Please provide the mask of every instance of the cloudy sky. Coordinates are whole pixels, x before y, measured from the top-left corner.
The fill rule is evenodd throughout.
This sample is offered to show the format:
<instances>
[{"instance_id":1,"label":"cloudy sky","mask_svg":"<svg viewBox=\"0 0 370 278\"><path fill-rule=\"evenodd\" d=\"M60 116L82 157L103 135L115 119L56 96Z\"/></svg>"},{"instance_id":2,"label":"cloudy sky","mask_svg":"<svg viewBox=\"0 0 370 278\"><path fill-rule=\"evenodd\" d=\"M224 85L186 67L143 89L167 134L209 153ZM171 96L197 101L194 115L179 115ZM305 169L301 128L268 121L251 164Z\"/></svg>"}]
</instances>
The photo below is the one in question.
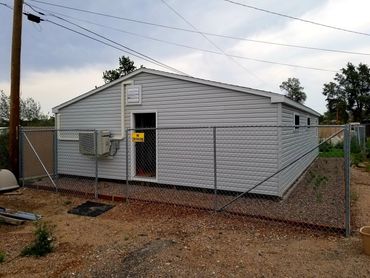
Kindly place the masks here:
<instances>
[{"instance_id":1,"label":"cloudy sky","mask_svg":"<svg viewBox=\"0 0 370 278\"><path fill-rule=\"evenodd\" d=\"M213 44L198 33L192 33L168 29L85 13L26 0L25 2L39 9L47 9L43 18L77 30L78 28L53 16L52 14L62 17L193 76L282 93L278 86L289 77L298 77L307 94L307 105L322 113L325 109L325 100L321 93L323 84L332 80L336 71L345 66L347 62L370 64L370 56L327 52L293 48L208 36ZM39 101L45 112L51 112L51 108L71 98L103 84L102 75L103 70L117 68L119 56L127 54L121 51L104 45L54 25L49 22L33 23L24 18L23 25L21 91L23 97L30 96ZM200 31L256 40L365 53L370 54L370 36L361 35L334 30L261 12L232 4L223 0L165 0ZM370 33L370 0L294 0L290 1L270 0L236 0L243 3L313 21L366 33ZM44 0L46 2L133 19L187 29L193 29L160 0L115 0L109 1L97 0L76 1L72 0ZM0 5L0 88L8 94L10 89L10 59L12 10ZM312 70L265 63L239 58L234 61L224 56L156 41L155 39L217 52L221 49L226 53L250 58L323 69L328 71ZM168 71L147 61L131 56L135 64ZM1 0L2 3L12 6L13 0ZM31 8L25 5L24 10L29 13Z\"/></svg>"}]
</instances>

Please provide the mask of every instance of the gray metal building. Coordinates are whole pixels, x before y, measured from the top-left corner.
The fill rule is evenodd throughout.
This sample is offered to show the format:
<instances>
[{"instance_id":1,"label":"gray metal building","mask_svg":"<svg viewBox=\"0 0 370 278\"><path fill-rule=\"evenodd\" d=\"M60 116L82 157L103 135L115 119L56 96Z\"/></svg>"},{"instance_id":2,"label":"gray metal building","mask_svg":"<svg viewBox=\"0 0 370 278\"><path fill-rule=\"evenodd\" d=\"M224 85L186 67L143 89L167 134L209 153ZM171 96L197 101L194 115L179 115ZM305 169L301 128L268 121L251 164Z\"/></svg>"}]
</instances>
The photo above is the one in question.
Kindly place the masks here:
<instances>
[{"instance_id":1,"label":"gray metal building","mask_svg":"<svg viewBox=\"0 0 370 278\"><path fill-rule=\"evenodd\" d=\"M171 127L194 127L217 126L217 189L243 192L266 177L280 169L299 156L318 144L318 130L305 125L317 125L319 113L279 94L206 80L145 68L141 68L125 76L95 89L53 108L56 118L56 127L61 130L74 129L89 129L106 130L110 132L110 140L119 143L119 148L114 156L107 156L99 158L99 178L126 180L126 141L125 130L129 128L154 127L159 128L151 138L154 151L150 163L155 165L149 174L138 170L138 155L135 150L137 143L129 142L129 173L130 179L173 185L212 188L214 175L212 129L203 128L195 129L160 129ZM78 133L62 131L58 133L58 173L79 176L94 176L94 158L80 153ZM318 149L251 192L277 196L282 196L287 190L317 156ZM147 160L147 156L140 159L142 164ZM225 126L250 126L230 128ZM303 127L291 127L298 124ZM261 127L265 125L276 127Z\"/></svg>"}]
</instances>

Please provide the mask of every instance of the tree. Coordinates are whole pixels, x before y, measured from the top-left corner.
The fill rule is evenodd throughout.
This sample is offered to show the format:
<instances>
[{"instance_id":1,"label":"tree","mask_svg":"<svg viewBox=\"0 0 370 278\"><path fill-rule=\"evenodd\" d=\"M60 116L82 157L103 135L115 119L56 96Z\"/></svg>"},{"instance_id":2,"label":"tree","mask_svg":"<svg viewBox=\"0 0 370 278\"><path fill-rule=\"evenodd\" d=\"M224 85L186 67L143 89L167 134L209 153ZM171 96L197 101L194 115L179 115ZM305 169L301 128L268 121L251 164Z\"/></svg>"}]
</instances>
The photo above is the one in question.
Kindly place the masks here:
<instances>
[{"instance_id":1,"label":"tree","mask_svg":"<svg viewBox=\"0 0 370 278\"><path fill-rule=\"evenodd\" d=\"M288 78L288 80L283 82L280 86L279 86L281 90L286 91L286 96L291 99L299 103L303 104L305 101L307 96L306 95L304 91L303 92L304 88L301 85L299 80L300 79L292 77L294 78Z\"/></svg>"},{"instance_id":2,"label":"tree","mask_svg":"<svg viewBox=\"0 0 370 278\"><path fill-rule=\"evenodd\" d=\"M370 68L365 64L359 64L356 68L352 63L348 63L346 68L342 68L339 73L335 73L334 82L324 83L323 93L326 97L328 111L332 116L335 115L335 118L338 123L344 123L351 119L356 122L362 122L366 119L370 119Z\"/></svg>"},{"instance_id":3,"label":"tree","mask_svg":"<svg viewBox=\"0 0 370 278\"><path fill-rule=\"evenodd\" d=\"M119 58L119 66L117 69L109 70L103 72L103 79L105 83L108 83L128 74L136 69L136 66L134 66L134 61L130 60L130 58L128 57L123 56Z\"/></svg>"},{"instance_id":4,"label":"tree","mask_svg":"<svg viewBox=\"0 0 370 278\"><path fill-rule=\"evenodd\" d=\"M51 119L49 116L42 113L40 104L33 99L34 98L28 97L30 98L22 99L20 101L20 117L21 121L25 122L34 122L41 121L46 123ZM10 97L5 94L3 90L0 90L0 123L4 125L9 121L10 101Z\"/></svg>"},{"instance_id":5,"label":"tree","mask_svg":"<svg viewBox=\"0 0 370 278\"><path fill-rule=\"evenodd\" d=\"M0 122L7 121L9 120L9 113L10 109L9 104L9 97L5 94L3 90L0 90Z\"/></svg>"},{"instance_id":6,"label":"tree","mask_svg":"<svg viewBox=\"0 0 370 278\"><path fill-rule=\"evenodd\" d=\"M35 119L42 119L46 116L41 113L41 107L39 103L34 100L34 99L29 97L30 98L22 99L20 104L21 106L21 119L25 121L31 121Z\"/></svg>"}]
</instances>

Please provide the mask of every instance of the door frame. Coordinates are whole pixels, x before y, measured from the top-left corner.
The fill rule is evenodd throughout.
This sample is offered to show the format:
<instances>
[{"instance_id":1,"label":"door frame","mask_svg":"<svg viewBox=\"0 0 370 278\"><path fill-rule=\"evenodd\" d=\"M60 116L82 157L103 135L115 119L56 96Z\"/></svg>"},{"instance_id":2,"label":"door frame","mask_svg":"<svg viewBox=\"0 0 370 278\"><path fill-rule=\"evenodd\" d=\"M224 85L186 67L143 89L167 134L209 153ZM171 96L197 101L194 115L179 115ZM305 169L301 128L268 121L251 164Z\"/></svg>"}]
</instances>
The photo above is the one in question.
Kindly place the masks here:
<instances>
[{"instance_id":1,"label":"door frame","mask_svg":"<svg viewBox=\"0 0 370 278\"><path fill-rule=\"evenodd\" d=\"M156 128L156 140L155 144L156 148L156 159L155 157L156 165L156 174L155 178L151 177L150 178L146 177L144 177L136 176L136 151L135 144L137 143L132 142L132 139L130 142L131 158L131 165L130 170L131 176L131 180L144 181L153 182L157 182L158 180L158 131ZM130 113L130 125L131 133L132 135L132 130L135 129L135 114L146 114L150 113L155 114L155 121L156 125L155 128L159 127L158 126L158 115L157 110L132 110Z\"/></svg>"}]
</instances>

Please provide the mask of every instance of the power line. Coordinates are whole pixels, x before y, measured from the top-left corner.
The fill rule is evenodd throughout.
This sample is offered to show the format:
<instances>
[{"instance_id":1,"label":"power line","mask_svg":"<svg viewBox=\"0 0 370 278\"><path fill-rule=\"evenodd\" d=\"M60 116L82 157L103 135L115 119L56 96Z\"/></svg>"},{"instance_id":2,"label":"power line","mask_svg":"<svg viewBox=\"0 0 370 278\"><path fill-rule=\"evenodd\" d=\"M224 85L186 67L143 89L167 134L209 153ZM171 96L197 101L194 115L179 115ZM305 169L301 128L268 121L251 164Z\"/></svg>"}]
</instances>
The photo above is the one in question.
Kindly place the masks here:
<instances>
[{"instance_id":1,"label":"power line","mask_svg":"<svg viewBox=\"0 0 370 278\"><path fill-rule=\"evenodd\" d=\"M12 10L13 10L13 8L5 3L0 3L0 5L4 6Z\"/></svg>"},{"instance_id":2,"label":"power line","mask_svg":"<svg viewBox=\"0 0 370 278\"><path fill-rule=\"evenodd\" d=\"M199 48L188 45L172 42L165 40L160 39L149 36L142 35L137 33L109 26L93 22L86 20L75 18L70 16L64 15L65 16L75 20L98 26L131 35L151 40L176 46L190 49L219 55L224 55L223 53L206 49ZM337 71L326 69L314 67L305 66L278 62L265 60L237 55L226 53L226 55L231 57L236 58L254 61L265 63L285 66L313 70L331 72L337 72ZM52 12L50 15L53 16ZM61 17L56 17L59 18Z\"/></svg>"},{"instance_id":3,"label":"power line","mask_svg":"<svg viewBox=\"0 0 370 278\"><path fill-rule=\"evenodd\" d=\"M37 8L47 12L52 16L65 21L78 27L88 31L94 34L98 35L98 34L70 21L66 20L61 17L54 15L59 14L72 19L87 23L105 28L111 29L120 32L147 39L173 45L180 47L191 49L214 54L219 55L226 55L230 57L271 64L305 69L312 70L330 72L338 72L333 70L307 66L278 62L255 58L238 55L230 54L225 52L225 54L220 52L194 47L189 45L181 44L148 36L105 25L77 18L71 17L71 16L48 10L24 3L36 12L42 15L46 15L45 14L33 8ZM115 47L100 40L95 40L97 41L121 51L131 54L131 55L145 60L149 62L157 65L163 67L163 65L148 60L138 56L126 50L119 48ZM76 31L69 28L67 29L71 31L79 34L91 39L96 39L92 37ZM120 44L110 40L114 43L120 45ZM182 72L180 73L182 74L188 75ZM64 29L68 27L63 26ZM59 27L63 27L62 26L58 25ZM8 6L8 8L12 8ZM102 36L100 37L106 38Z\"/></svg>"},{"instance_id":4,"label":"power line","mask_svg":"<svg viewBox=\"0 0 370 278\"><path fill-rule=\"evenodd\" d=\"M237 5L252 9L271 14L283 17L300 21L307 23L313 24L319 26L332 29L341 31L351 33L368 36L370 36L370 34L353 30L343 28L335 26L325 24L313 21L300 18L284 14L269 10L260 8L242 3L230 0L223 0L225 1L235 5Z\"/></svg>"},{"instance_id":5,"label":"power line","mask_svg":"<svg viewBox=\"0 0 370 278\"><path fill-rule=\"evenodd\" d=\"M147 58L144 60L152 62L162 67L166 68L181 74L189 76L189 75L183 72L161 62L149 56L135 50L115 41L108 38L96 32L90 30L82 26L65 19L57 16L55 17L66 22L83 30L108 41L117 45L118 45L123 48L137 54L133 56L143 59L143 57Z\"/></svg>"},{"instance_id":6,"label":"power line","mask_svg":"<svg viewBox=\"0 0 370 278\"><path fill-rule=\"evenodd\" d=\"M217 49L226 57L231 61L240 67L245 71L253 76L259 80L263 82L265 82L264 81L251 71L242 65L237 61L233 58L227 55L223 49L221 48L211 40L204 34L198 30L196 26L194 25L183 16L175 9L169 4L164 0L161 0L165 5L179 17L186 23L190 26L205 39Z\"/></svg>"},{"instance_id":7,"label":"power line","mask_svg":"<svg viewBox=\"0 0 370 278\"><path fill-rule=\"evenodd\" d=\"M256 43L272 45L294 48L311 50L329 52L346 54L370 56L370 53L367 53L350 51L334 49L323 48L307 46L295 44L282 43L260 40L251 39L230 35L226 35L218 34L210 32L201 31L204 35L217 37L234 40L251 42ZM116 19L141 24L158 27L166 29L186 32L191 33L198 33L197 31L189 29L177 27L145 21L133 19L97 12L75 8L61 5L57 4L48 3L43 1L35 0L29 0L43 4L62 8L95 15ZM33 5L33 7L37 7L39 9L46 10L44 9ZM53 12L57 14L59 12Z\"/></svg>"},{"instance_id":8,"label":"power line","mask_svg":"<svg viewBox=\"0 0 370 278\"><path fill-rule=\"evenodd\" d=\"M52 14L51 15L70 24L79 28L96 36L108 41L121 47L125 49L124 51L138 58L140 58L160 66L175 72L185 75L189 76L189 75L175 68L165 64L149 56L135 50L115 41L108 38L96 32L90 30L80 25L63 18ZM42 15L46 15L45 14L39 11L38 11L30 5L26 3L24 3L28 6L33 10L38 13ZM64 25L62 25L48 20L48 22L50 22L60 27ZM72 29L68 27L68 30L72 31ZM93 38L90 36L86 36L84 37ZM78 32L78 34L83 34L80 32ZM103 42L101 41L99 40L99 42Z\"/></svg>"},{"instance_id":9,"label":"power line","mask_svg":"<svg viewBox=\"0 0 370 278\"><path fill-rule=\"evenodd\" d=\"M55 25L59 27L70 31L85 37L101 43L107 46L111 47L129 54L136 57L147 61L157 65L161 66L161 65L149 60L139 56L129 51L106 42L102 40L98 39L86 34L68 27L64 25L58 23L51 20L45 19L44 21ZM183 72L182 74L184 74Z\"/></svg>"},{"instance_id":10,"label":"power line","mask_svg":"<svg viewBox=\"0 0 370 278\"><path fill-rule=\"evenodd\" d=\"M71 19L79 21L109 29L138 37L139 37L168 44L199 51L220 55L224 55L223 53L210 50L206 49L199 48L192 46L173 42L152 37L121 29L101 24L87 20L82 19L74 17L60 13L44 9L40 9L44 11L48 13L48 14L57 18L62 18L54 14L58 14ZM293 64L284 63L248 57L226 53L226 55L232 57L236 58L250 60L265 63L292 67L299 68L314 70L332 72L337 72L337 71L326 69L314 67L305 66ZM36 8L40 8L38 7L34 6Z\"/></svg>"}]
</instances>

